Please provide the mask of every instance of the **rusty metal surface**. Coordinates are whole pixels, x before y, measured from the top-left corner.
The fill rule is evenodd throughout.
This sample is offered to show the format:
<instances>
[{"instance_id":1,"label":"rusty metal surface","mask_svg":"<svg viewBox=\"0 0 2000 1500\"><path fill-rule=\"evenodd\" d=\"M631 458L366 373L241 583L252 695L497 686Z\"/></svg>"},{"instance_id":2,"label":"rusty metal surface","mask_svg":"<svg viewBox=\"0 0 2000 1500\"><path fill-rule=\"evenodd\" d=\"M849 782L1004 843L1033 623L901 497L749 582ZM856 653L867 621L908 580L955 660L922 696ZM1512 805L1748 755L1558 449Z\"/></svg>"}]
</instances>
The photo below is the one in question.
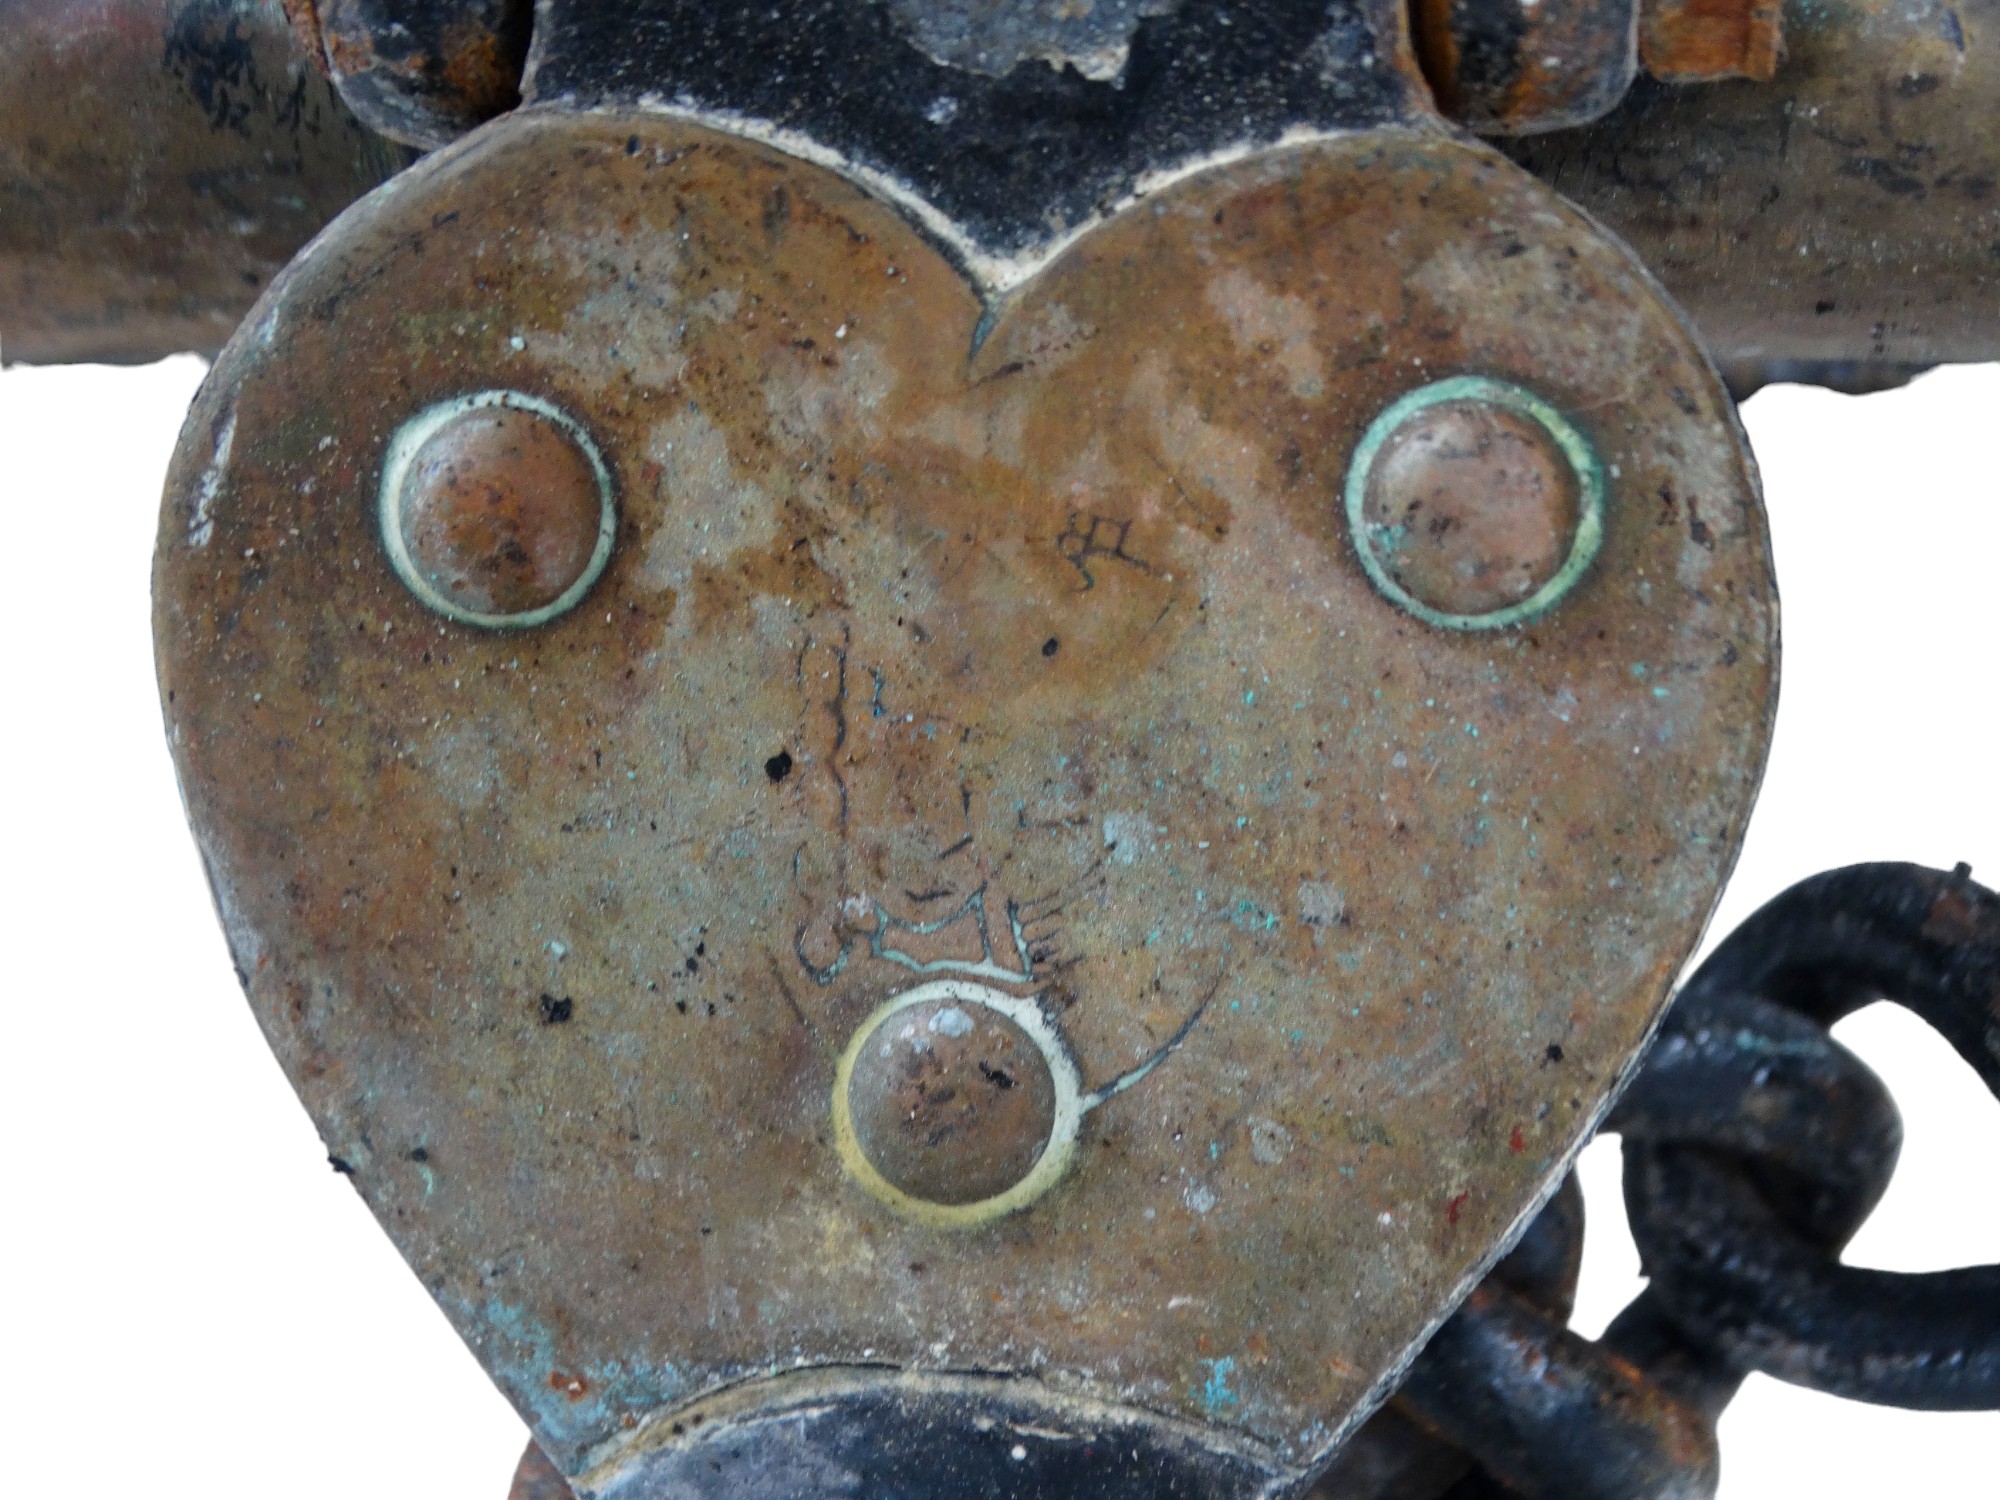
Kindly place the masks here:
<instances>
[{"instance_id":1,"label":"rusty metal surface","mask_svg":"<svg viewBox=\"0 0 2000 1500\"><path fill-rule=\"evenodd\" d=\"M1640 10L1639 58L1648 75L1665 83L1690 84L1736 79L1772 80L1784 51L1782 0L1652 0Z\"/></svg>"},{"instance_id":2,"label":"rusty metal surface","mask_svg":"<svg viewBox=\"0 0 2000 1500\"><path fill-rule=\"evenodd\" d=\"M1637 76L1640 0L1412 0L1410 25L1416 49L1441 111L1469 129L1487 135L1519 135L1578 127L1612 111Z\"/></svg>"},{"instance_id":3,"label":"rusty metal surface","mask_svg":"<svg viewBox=\"0 0 2000 1500\"><path fill-rule=\"evenodd\" d=\"M438 147L517 104L532 22L532 0L286 0L301 52L312 58L359 117L388 138L421 148Z\"/></svg>"},{"instance_id":4,"label":"rusty metal surface","mask_svg":"<svg viewBox=\"0 0 2000 1500\"><path fill-rule=\"evenodd\" d=\"M1009 1371L1006 1399L1154 1433L1164 1453L1199 1431L1224 1485L1273 1484L1323 1455L1558 1176L1654 1018L1731 861L1764 754L1775 678L1775 616L1760 507L1726 393L1642 272L1581 217L1487 151L1420 130L1273 152L1183 180L1082 240L993 310L893 210L818 167L671 120L526 111L435 157L320 241L228 349L192 412L167 489L156 580L161 680L180 777L254 1011L353 1182L581 1493L631 1493L702 1450L673 1428L677 1408L799 1366L921 1406L926 1383ZM1379 590L1346 523L1365 437L1413 394L1466 380L1529 391L1602 471L1602 536L1541 612L1429 624ZM530 630L477 630L425 606L378 542L378 488L392 439L413 416L479 388L529 391L583 425L614 475L618 540L602 579L576 608ZM832 1094L843 1049L886 1000L947 981L960 1002L1011 1015L1076 1072L1072 1160L1014 1211L943 1226L869 1192L836 1150Z\"/></svg>"},{"instance_id":5,"label":"rusty metal surface","mask_svg":"<svg viewBox=\"0 0 2000 1500\"><path fill-rule=\"evenodd\" d=\"M405 164L408 154L367 132L296 54L276 0L0 0L0 356L13 363L142 362L185 350L214 353L281 267L334 213Z\"/></svg>"},{"instance_id":6,"label":"rusty metal surface","mask_svg":"<svg viewBox=\"0 0 2000 1500\"><path fill-rule=\"evenodd\" d=\"M1917 366L2000 357L2000 129L2000 1L1796 0L1784 10L1786 56L1771 83L1728 82L1687 89L1639 82L1616 112L1585 131L1512 143L1508 153L1625 238L1693 317L1719 361L1756 366L1779 361Z\"/></svg>"}]
</instances>

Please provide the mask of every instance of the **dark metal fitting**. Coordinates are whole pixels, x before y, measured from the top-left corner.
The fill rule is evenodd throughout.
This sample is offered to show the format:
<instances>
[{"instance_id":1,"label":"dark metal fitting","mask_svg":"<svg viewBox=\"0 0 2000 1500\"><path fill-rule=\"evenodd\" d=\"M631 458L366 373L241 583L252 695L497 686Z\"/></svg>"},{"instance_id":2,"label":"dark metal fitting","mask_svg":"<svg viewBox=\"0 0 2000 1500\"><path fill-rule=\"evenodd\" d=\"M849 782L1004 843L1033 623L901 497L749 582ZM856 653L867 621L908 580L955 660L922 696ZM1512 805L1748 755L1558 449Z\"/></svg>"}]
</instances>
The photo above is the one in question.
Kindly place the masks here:
<instances>
[{"instance_id":1,"label":"dark metal fitting","mask_svg":"<svg viewBox=\"0 0 2000 1500\"><path fill-rule=\"evenodd\" d=\"M1610 1120L1626 1139L1626 1196L1653 1299L1682 1334L1742 1370L1755 1370L1852 1399L1937 1411L2000 1408L2000 1267L1988 1266L1912 1275L1842 1266L1837 1255L1886 1188L1899 1141L1899 1124L1882 1086L1823 1029L1878 997L1905 1005L1937 1029L1997 1093L2000 1079L2000 897L1971 881L1966 866L1948 873L1900 863L1840 869L1801 883L1763 908L1719 948L1683 991L1640 1078Z\"/></svg>"},{"instance_id":2,"label":"dark metal fitting","mask_svg":"<svg viewBox=\"0 0 2000 1500\"><path fill-rule=\"evenodd\" d=\"M1573 128L1603 117L1621 102L1641 71L1663 82L1682 84L1732 79L1771 80L1782 53L1782 14L1774 0L1603 0L1412 0L1411 21L1417 53L1443 113L1475 132L1492 135L1526 135Z\"/></svg>"},{"instance_id":3,"label":"dark metal fitting","mask_svg":"<svg viewBox=\"0 0 2000 1500\"><path fill-rule=\"evenodd\" d=\"M426 149L438 147L518 104L533 15L532 0L281 0L302 46L359 118L392 140Z\"/></svg>"},{"instance_id":4,"label":"dark metal fitting","mask_svg":"<svg viewBox=\"0 0 2000 1500\"><path fill-rule=\"evenodd\" d=\"M1624 96L1638 73L1639 0L1412 0L1413 33L1418 55L1442 112L1474 132L1499 135L1527 134L1576 127L1607 114Z\"/></svg>"},{"instance_id":5,"label":"dark metal fitting","mask_svg":"<svg viewBox=\"0 0 2000 1500\"><path fill-rule=\"evenodd\" d=\"M1435 1432L1477 1456L1484 1473L1513 1494L1588 1500L1704 1500L1716 1490L1718 1459L1713 1425L1700 1409L1675 1398L1630 1361L1562 1327L1517 1294L1492 1281L1479 1286L1427 1346L1398 1396L1399 1405Z\"/></svg>"},{"instance_id":6,"label":"dark metal fitting","mask_svg":"<svg viewBox=\"0 0 2000 1500\"><path fill-rule=\"evenodd\" d=\"M1523 1496L1587 1500L1676 1500L1713 1495L1719 1469L1714 1424L1738 1381L1733 1375L1717 1381L1677 1334L1661 1335L1641 1298L1595 1343L1568 1331L1582 1255L1585 1212L1573 1174L1508 1254L1418 1355L1397 1395L1352 1438L1313 1492L1315 1500L1500 1500Z\"/></svg>"},{"instance_id":7,"label":"dark metal fitting","mask_svg":"<svg viewBox=\"0 0 2000 1500\"><path fill-rule=\"evenodd\" d=\"M744 122L778 142L807 140L880 195L909 206L973 268L1036 264L1060 243L1162 177L1291 138L1431 122L1434 114L1406 35L1405 0L1162 0L1097 7L1090 19L1065 19L1054 6L968 4L961 0L774 0L748 7L698 0L545 0L537 13L524 97L528 103L580 109L642 105L699 121Z\"/></svg>"}]
</instances>

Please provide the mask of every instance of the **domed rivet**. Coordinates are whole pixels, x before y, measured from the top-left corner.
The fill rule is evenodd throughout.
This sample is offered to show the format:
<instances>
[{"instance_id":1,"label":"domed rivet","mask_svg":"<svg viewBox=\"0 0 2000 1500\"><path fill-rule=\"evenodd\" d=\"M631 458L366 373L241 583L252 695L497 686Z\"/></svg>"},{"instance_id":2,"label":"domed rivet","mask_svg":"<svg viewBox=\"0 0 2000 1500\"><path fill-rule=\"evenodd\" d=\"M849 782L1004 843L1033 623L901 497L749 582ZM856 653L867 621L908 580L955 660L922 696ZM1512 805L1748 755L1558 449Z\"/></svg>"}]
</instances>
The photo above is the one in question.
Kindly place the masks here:
<instances>
[{"instance_id":1,"label":"domed rivet","mask_svg":"<svg viewBox=\"0 0 2000 1500\"><path fill-rule=\"evenodd\" d=\"M1024 1207L1056 1182L1070 1159L1085 1106L1075 1063L1036 1003L965 981L947 980L921 985L887 1002L858 1027L836 1069L833 1109L837 1147L851 1175L877 1196L919 1220L944 1226L976 1224Z\"/></svg>"},{"instance_id":2,"label":"domed rivet","mask_svg":"<svg viewBox=\"0 0 2000 1500\"><path fill-rule=\"evenodd\" d=\"M573 417L542 398L516 391L495 390L459 397L426 408L395 433L384 460L379 514L385 548L397 575L427 606L460 623L491 627L526 627L552 620L580 602L608 563L617 524L608 468L589 434Z\"/></svg>"},{"instance_id":3,"label":"domed rivet","mask_svg":"<svg viewBox=\"0 0 2000 1500\"><path fill-rule=\"evenodd\" d=\"M1486 377L1456 377L1420 388L1396 400L1373 421L1358 446L1348 473L1345 498L1351 534L1363 567L1382 594L1425 623L1461 630L1491 629L1520 622L1551 607L1573 588L1598 553L1603 533L1603 468L1585 436L1547 402L1518 386Z\"/></svg>"}]
</instances>

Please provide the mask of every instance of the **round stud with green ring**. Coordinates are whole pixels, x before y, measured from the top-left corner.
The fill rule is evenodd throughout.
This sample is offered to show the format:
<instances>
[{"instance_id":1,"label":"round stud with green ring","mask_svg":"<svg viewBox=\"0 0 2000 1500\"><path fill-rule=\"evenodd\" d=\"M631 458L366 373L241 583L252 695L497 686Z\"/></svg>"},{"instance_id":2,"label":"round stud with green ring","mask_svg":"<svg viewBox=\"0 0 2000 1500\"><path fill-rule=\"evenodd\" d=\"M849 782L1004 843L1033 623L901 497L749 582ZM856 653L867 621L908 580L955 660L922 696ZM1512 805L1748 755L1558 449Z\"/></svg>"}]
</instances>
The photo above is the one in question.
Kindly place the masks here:
<instances>
[{"instance_id":1,"label":"round stud with green ring","mask_svg":"<svg viewBox=\"0 0 2000 1500\"><path fill-rule=\"evenodd\" d=\"M1437 627L1467 631L1500 628L1532 618L1558 603L1588 570L1603 540L1604 468L1586 437L1547 401L1522 387L1490 377L1464 376L1438 381L1404 394L1376 417L1362 437L1349 469L1344 496L1351 533L1362 566L1381 593L1413 616Z\"/></svg>"}]
</instances>

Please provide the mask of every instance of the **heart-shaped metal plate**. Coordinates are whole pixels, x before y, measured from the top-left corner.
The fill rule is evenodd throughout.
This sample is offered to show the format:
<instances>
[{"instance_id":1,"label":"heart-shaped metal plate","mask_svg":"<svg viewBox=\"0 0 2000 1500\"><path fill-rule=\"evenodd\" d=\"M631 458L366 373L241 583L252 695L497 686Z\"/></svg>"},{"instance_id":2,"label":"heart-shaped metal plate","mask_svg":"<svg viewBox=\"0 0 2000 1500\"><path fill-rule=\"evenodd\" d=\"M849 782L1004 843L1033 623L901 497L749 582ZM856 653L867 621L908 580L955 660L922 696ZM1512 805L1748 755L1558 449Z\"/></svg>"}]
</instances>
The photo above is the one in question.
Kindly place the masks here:
<instances>
[{"instance_id":1,"label":"heart-shaped metal plate","mask_svg":"<svg viewBox=\"0 0 2000 1500\"><path fill-rule=\"evenodd\" d=\"M1640 268L1582 217L1484 149L1415 129L1317 141L1185 176L1095 229L991 307L897 212L831 172L746 141L646 115L525 114L433 157L338 220L270 293L203 388L169 482L156 576L162 685L183 787L252 1004L335 1156L473 1347L585 1493L653 1484L715 1393L746 1380L986 1379L1203 1440L1274 1484L1322 1457L1551 1187L1650 1029L1729 866L1761 767L1775 687L1775 605L1756 487L1727 396Z\"/></svg>"}]
</instances>

